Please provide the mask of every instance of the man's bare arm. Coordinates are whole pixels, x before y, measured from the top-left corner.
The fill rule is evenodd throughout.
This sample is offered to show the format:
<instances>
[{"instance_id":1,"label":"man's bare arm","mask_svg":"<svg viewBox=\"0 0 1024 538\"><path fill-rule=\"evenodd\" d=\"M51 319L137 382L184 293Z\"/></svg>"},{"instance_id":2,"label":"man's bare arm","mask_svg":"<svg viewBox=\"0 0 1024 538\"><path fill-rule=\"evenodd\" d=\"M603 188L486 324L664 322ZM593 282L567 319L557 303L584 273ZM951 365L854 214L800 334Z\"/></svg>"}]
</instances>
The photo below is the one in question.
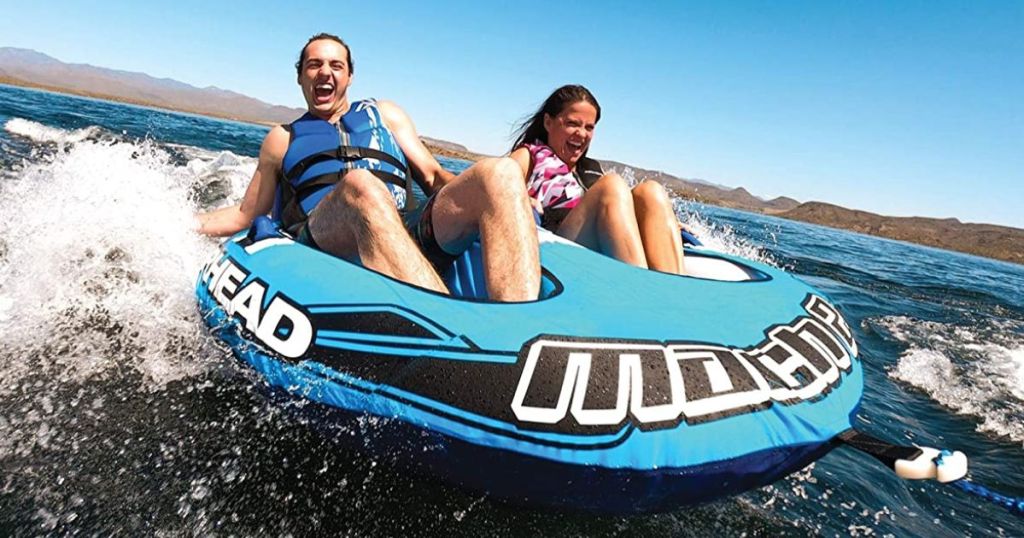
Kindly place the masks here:
<instances>
[{"instance_id":1,"label":"man's bare arm","mask_svg":"<svg viewBox=\"0 0 1024 538\"><path fill-rule=\"evenodd\" d=\"M198 231L203 234L213 236L227 236L238 232L250 226L255 217L269 213L273 205L277 178L281 168L281 164L289 142L289 133L281 126L276 126L268 134L262 144L257 168L240 204L234 205L197 215Z\"/></svg>"},{"instance_id":2,"label":"man's bare arm","mask_svg":"<svg viewBox=\"0 0 1024 538\"><path fill-rule=\"evenodd\" d=\"M378 105L385 123L394 135L410 166L410 170L428 194L435 192L455 177L452 173L444 169L421 141L411 120L401 108L389 101L380 101Z\"/></svg>"}]
</instances>

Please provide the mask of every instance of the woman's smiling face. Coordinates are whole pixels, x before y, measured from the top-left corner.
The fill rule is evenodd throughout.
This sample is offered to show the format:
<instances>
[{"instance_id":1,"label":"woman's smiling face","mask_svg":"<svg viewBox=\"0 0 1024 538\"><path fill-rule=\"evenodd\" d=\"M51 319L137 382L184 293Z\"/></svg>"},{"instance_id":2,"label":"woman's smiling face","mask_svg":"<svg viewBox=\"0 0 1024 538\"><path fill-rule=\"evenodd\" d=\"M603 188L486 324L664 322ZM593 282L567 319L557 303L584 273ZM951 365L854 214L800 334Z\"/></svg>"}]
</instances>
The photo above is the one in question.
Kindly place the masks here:
<instances>
[{"instance_id":1,"label":"woman's smiling face","mask_svg":"<svg viewBox=\"0 0 1024 538\"><path fill-rule=\"evenodd\" d=\"M592 139L597 119L597 108L585 101L578 101L566 107L557 116L544 115L544 127L548 134L548 144L559 158L572 169L587 150Z\"/></svg>"}]
</instances>

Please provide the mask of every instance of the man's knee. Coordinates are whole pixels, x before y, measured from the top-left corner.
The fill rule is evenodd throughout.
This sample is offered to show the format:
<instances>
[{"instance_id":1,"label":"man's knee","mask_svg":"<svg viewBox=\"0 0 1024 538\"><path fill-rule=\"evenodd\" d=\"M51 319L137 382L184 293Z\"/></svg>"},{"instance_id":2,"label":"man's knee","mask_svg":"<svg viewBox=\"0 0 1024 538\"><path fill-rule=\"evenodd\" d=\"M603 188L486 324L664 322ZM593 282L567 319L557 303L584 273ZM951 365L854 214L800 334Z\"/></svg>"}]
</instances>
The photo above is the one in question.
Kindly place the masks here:
<instances>
[{"instance_id":1,"label":"man's knee","mask_svg":"<svg viewBox=\"0 0 1024 538\"><path fill-rule=\"evenodd\" d=\"M507 202L511 200L525 199L526 193L524 176L518 163L510 158L489 158L476 163L479 168L477 178L480 188L487 199Z\"/></svg>"},{"instance_id":2,"label":"man's knee","mask_svg":"<svg viewBox=\"0 0 1024 538\"><path fill-rule=\"evenodd\" d=\"M344 205L361 213L373 212L396 208L394 198L383 182L367 170L359 169L346 172L336 189L338 195Z\"/></svg>"}]
</instances>

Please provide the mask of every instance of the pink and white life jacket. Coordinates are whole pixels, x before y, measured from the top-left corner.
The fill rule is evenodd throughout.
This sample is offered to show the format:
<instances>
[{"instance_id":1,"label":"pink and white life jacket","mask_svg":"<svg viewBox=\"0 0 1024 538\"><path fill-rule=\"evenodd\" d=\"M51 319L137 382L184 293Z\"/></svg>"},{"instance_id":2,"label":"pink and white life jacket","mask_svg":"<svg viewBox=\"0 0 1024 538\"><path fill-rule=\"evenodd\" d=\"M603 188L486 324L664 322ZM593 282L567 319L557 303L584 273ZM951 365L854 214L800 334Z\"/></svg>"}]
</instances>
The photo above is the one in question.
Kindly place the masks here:
<instances>
[{"instance_id":1,"label":"pink and white life jacket","mask_svg":"<svg viewBox=\"0 0 1024 538\"><path fill-rule=\"evenodd\" d=\"M530 153L532 168L527 181L528 195L539 201L544 209L570 209L576 206L582 197L585 190L579 181L566 164L555 153L550 147L540 141L524 144Z\"/></svg>"}]
</instances>

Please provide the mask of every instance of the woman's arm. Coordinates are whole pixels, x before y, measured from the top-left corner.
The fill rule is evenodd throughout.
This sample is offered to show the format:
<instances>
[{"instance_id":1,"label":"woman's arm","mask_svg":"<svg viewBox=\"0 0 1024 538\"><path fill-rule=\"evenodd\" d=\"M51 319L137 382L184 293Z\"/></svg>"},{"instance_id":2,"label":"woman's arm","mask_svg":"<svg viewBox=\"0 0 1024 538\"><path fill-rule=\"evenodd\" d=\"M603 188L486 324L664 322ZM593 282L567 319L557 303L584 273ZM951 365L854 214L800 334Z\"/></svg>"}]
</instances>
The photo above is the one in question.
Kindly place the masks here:
<instances>
[{"instance_id":1,"label":"woman's arm","mask_svg":"<svg viewBox=\"0 0 1024 538\"><path fill-rule=\"evenodd\" d=\"M379 101L378 106L385 123L396 139L409 164L411 173L428 194L432 194L455 177L452 173L444 169L421 141L410 118L398 105L389 101Z\"/></svg>"}]
</instances>

